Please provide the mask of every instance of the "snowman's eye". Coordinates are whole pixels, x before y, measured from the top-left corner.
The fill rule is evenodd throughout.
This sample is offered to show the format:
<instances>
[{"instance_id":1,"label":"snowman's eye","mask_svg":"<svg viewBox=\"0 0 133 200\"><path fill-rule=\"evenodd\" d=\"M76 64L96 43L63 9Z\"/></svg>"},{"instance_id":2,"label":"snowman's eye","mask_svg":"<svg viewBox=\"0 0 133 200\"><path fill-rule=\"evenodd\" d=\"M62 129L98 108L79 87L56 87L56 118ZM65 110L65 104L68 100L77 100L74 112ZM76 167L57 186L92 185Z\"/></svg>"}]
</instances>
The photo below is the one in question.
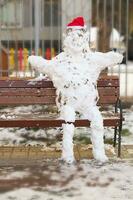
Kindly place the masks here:
<instances>
[{"instance_id":1,"label":"snowman's eye","mask_svg":"<svg viewBox=\"0 0 133 200\"><path fill-rule=\"evenodd\" d=\"M66 32L67 34L72 32L72 29L70 28L66 30Z\"/></svg>"},{"instance_id":2,"label":"snowman's eye","mask_svg":"<svg viewBox=\"0 0 133 200\"><path fill-rule=\"evenodd\" d=\"M83 37L83 35L82 34L78 34L79 37Z\"/></svg>"}]
</instances>

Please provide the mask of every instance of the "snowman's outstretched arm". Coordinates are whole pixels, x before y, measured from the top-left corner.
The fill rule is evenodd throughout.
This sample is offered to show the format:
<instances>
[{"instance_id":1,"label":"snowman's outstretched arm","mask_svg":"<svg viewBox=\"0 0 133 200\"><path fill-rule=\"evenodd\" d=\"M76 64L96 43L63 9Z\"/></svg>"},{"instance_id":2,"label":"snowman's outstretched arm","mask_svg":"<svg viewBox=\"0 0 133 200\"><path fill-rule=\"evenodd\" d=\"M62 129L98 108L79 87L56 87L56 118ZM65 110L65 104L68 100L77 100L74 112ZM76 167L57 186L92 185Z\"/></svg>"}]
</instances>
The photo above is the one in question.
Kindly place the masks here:
<instances>
[{"instance_id":1,"label":"snowman's outstretched arm","mask_svg":"<svg viewBox=\"0 0 133 200\"><path fill-rule=\"evenodd\" d=\"M44 57L38 56L37 56L31 55L33 56L29 56L28 59L28 63L31 65L32 69L36 70L37 72L45 74L45 73L48 74L49 74L53 65L54 64L52 60L48 60L43 58Z\"/></svg>"},{"instance_id":2,"label":"snowman's outstretched arm","mask_svg":"<svg viewBox=\"0 0 133 200\"><path fill-rule=\"evenodd\" d=\"M98 64L101 69L102 70L107 67L115 66L116 65L121 63L123 59L123 55L119 54L121 53L117 53L115 52L111 51L106 53L97 52L93 53L95 54L94 58L95 56L94 62L96 62Z\"/></svg>"}]
</instances>

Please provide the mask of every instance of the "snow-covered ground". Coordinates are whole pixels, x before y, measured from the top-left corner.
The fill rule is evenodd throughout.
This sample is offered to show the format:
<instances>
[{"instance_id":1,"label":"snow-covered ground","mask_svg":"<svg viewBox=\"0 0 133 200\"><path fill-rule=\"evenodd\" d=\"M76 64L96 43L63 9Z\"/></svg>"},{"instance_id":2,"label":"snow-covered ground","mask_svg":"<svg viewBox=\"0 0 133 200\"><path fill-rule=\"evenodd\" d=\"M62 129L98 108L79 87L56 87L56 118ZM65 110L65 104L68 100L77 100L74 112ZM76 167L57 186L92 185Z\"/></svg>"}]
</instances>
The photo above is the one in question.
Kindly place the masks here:
<instances>
[{"instance_id":1,"label":"snow-covered ground","mask_svg":"<svg viewBox=\"0 0 133 200\"><path fill-rule=\"evenodd\" d=\"M122 161L118 160L112 161L103 165L92 160L83 160L75 165L68 166L60 163L56 160L48 160L46 161L42 161L39 166L34 166L27 168L17 167L0 168L0 199L3 200L59 200L63 199L80 200L98 200L114 200L112 199L120 200L124 200L133 199L133 161Z\"/></svg>"}]
</instances>

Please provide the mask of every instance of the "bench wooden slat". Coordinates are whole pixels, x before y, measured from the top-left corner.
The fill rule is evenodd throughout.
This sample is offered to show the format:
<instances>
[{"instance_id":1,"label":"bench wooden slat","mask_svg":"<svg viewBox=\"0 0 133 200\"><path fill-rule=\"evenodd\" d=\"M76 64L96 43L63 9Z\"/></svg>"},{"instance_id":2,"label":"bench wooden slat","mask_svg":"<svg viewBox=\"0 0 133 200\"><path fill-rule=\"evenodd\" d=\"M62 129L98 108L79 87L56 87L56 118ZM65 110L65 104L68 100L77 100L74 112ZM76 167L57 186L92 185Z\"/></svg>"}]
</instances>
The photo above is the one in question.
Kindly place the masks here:
<instances>
[{"instance_id":1,"label":"bench wooden slat","mask_svg":"<svg viewBox=\"0 0 133 200\"><path fill-rule=\"evenodd\" d=\"M0 88L0 99L2 95L3 96L55 96L55 90L56 92L55 88L39 88L41 89L35 88Z\"/></svg>"},{"instance_id":2,"label":"bench wooden slat","mask_svg":"<svg viewBox=\"0 0 133 200\"><path fill-rule=\"evenodd\" d=\"M37 127L41 128L52 127L61 127L63 122L64 124L65 122L66 121L59 119L40 119L42 120L34 119L24 119L20 120L22 119L5 120L0 119L0 127L18 127L22 128L27 127L35 127L33 128ZM104 119L104 126L109 126L114 127L119 125L120 123L120 119L115 117L116 118L108 118ZM89 127L90 125L90 121L83 119L78 119L80 120L76 120L74 124L77 127Z\"/></svg>"},{"instance_id":3,"label":"bench wooden slat","mask_svg":"<svg viewBox=\"0 0 133 200\"><path fill-rule=\"evenodd\" d=\"M0 105L23 105L38 104L42 104L40 105L44 104L49 105L55 104L55 96L42 96L40 97L34 96L35 97L31 96L25 97L27 96L20 97L22 96L18 97L20 96L17 97L13 96L15 97L11 96L11 97L6 96L2 96L4 97L0 97Z\"/></svg>"},{"instance_id":4,"label":"bench wooden slat","mask_svg":"<svg viewBox=\"0 0 133 200\"><path fill-rule=\"evenodd\" d=\"M111 80L107 79L109 80L104 80L102 79L98 81L98 87L118 87L119 85L119 80L117 79L113 80L109 79Z\"/></svg>"},{"instance_id":5,"label":"bench wooden slat","mask_svg":"<svg viewBox=\"0 0 133 200\"><path fill-rule=\"evenodd\" d=\"M100 96L100 98L98 102L98 105L102 105L106 104L107 105L111 104L115 104L117 100L117 96Z\"/></svg>"},{"instance_id":6,"label":"bench wooden slat","mask_svg":"<svg viewBox=\"0 0 133 200\"><path fill-rule=\"evenodd\" d=\"M2 95L3 96L53 96L57 95L55 93L56 89L54 88L39 88L41 89L35 88L0 88L0 99ZM98 89L100 97L101 96L114 96L112 95L116 96L119 95L119 88L113 87L99 87Z\"/></svg>"},{"instance_id":7,"label":"bench wooden slat","mask_svg":"<svg viewBox=\"0 0 133 200\"><path fill-rule=\"evenodd\" d=\"M116 96L119 96L119 87L98 87L99 96L114 96L112 95Z\"/></svg>"},{"instance_id":8,"label":"bench wooden slat","mask_svg":"<svg viewBox=\"0 0 133 200\"><path fill-rule=\"evenodd\" d=\"M31 81L27 80L0 80L0 88L4 87L5 88L24 88L22 87L29 88L37 88L42 87L46 88L50 87L48 88L53 88L53 83L49 80L45 79L47 80L37 81L37 82L35 81L31 83ZM105 77L98 80L98 87L114 87L119 86L119 81L117 76L117 78L113 76L112 75L112 79L111 76L106 78Z\"/></svg>"},{"instance_id":9,"label":"bench wooden slat","mask_svg":"<svg viewBox=\"0 0 133 200\"><path fill-rule=\"evenodd\" d=\"M32 82L28 80L3 80L5 81L1 80L0 81L0 88L41 88L39 87L46 88L53 88L53 84L52 81L46 80L38 81L34 81Z\"/></svg>"},{"instance_id":10,"label":"bench wooden slat","mask_svg":"<svg viewBox=\"0 0 133 200\"><path fill-rule=\"evenodd\" d=\"M1 96L0 99L0 105L26 105L35 104L39 104L44 105L42 104L51 105L55 104L55 96ZM117 100L117 96L101 96L101 97L98 102L98 105L103 104L115 104L116 100Z\"/></svg>"}]
</instances>

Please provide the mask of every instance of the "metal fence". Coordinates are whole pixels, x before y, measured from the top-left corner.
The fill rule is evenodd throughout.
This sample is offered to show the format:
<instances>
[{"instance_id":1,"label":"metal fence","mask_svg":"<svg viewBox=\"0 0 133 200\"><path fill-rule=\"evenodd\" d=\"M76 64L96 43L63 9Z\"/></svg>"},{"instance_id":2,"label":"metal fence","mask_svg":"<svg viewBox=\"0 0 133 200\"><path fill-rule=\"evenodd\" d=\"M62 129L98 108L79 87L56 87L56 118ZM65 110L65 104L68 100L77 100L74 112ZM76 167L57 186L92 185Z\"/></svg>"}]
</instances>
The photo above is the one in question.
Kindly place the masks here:
<instances>
[{"instance_id":1,"label":"metal fence","mask_svg":"<svg viewBox=\"0 0 133 200\"><path fill-rule=\"evenodd\" d=\"M72 18L80 15L84 16L90 32L90 45L93 50L107 51L112 49L119 52L123 53L124 57L123 64L110 69L109 68L109 73L113 74L117 74L120 76L121 88L121 95L127 97L133 97L133 88L131 83L133 76L133 4L133 0L72 0L74 1L68 0L0 0L0 76L19 77L31 77L33 74L28 65L27 61L27 57L32 54L37 54L49 59L50 59L59 53L62 49L62 35L66 25Z\"/></svg>"},{"instance_id":2,"label":"metal fence","mask_svg":"<svg viewBox=\"0 0 133 200\"><path fill-rule=\"evenodd\" d=\"M27 61L27 57L32 54L36 54L41 55L49 59L59 53L61 49L61 4L60 0L5 0L0 2L0 61L0 76L31 76L30 70Z\"/></svg>"}]
</instances>

